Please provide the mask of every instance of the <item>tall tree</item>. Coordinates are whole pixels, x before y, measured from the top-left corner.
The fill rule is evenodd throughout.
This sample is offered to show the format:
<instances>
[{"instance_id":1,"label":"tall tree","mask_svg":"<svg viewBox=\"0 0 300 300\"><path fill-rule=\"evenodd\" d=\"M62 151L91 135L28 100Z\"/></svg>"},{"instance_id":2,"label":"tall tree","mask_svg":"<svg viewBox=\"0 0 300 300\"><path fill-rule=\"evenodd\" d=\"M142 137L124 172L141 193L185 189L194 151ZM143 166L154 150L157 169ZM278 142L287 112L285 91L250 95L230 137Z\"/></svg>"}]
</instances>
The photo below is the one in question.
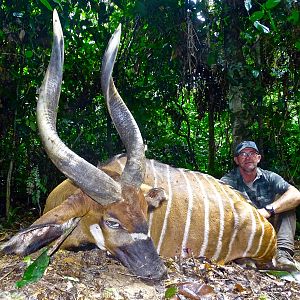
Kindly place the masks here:
<instances>
[{"instance_id":1,"label":"tall tree","mask_svg":"<svg viewBox=\"0 0 300 300\"><path fill-rule=\"evenodd\" d=\"M223 15L224 45L224 50L227 69L228 91L227 98L232 114L232 131L234 146L248 136L248 131L249 117L248 112L245 108L245 101L249 96L248 85L246 83L249 77L245 67L245 62L243 52L243 46L244 44L240 37L242 21L242 18L245 17L246 12L243 1L233 0L224 0Z\"/></svg>"}]
</instances>

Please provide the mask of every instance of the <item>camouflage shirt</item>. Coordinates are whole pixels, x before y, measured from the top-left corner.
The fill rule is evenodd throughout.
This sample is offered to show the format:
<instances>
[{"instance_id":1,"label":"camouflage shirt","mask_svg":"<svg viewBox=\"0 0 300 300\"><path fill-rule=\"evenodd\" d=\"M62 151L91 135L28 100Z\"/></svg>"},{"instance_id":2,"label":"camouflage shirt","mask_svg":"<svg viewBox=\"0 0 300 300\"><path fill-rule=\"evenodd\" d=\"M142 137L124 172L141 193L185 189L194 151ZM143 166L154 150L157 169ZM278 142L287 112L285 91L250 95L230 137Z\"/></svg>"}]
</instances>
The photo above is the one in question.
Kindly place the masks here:
<instances>
[{"instance_id":1,"label":"camouflage shirt","mask_svg":"<svg viewBox=\"0 0 300 300\"><path fill-rule=\"evenodd\" d=\"M253 182L249 184L245 184L238 168L235 168L227 174L220 179L227 184L231 185L234 188L241 192L248 199L258 208L262 208L269 204L273 202L278 194L281 195L286 192L290 185L289 183L285 181L282 177L275 173L270 171L264 170L260 168L257 169L257 176Z\"/></svg>"}]
</instances>

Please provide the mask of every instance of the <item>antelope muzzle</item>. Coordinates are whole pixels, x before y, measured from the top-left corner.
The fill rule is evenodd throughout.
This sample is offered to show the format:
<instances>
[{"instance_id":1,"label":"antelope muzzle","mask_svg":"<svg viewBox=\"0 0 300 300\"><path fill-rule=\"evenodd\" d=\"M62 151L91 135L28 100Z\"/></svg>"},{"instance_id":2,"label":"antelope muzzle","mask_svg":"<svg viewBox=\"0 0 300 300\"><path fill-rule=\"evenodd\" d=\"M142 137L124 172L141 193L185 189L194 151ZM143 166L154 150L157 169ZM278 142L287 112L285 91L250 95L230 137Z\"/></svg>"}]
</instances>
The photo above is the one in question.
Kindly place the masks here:
<instances>
[{"instance_id":1,"label":"antelope muzzle","mask_svg":"<svg viewBox=\"0 0 300 300\"><path fill-rule=\"evenodd\" d=\"M145 280L159 280L164 278L167 274L167 270L163 262L159 256L151 238L149 237L144 240L138 240L130 244L121 246L115 250L115 255L118 260L134 274L139 277Z\"/></svg>"}]
</instances>

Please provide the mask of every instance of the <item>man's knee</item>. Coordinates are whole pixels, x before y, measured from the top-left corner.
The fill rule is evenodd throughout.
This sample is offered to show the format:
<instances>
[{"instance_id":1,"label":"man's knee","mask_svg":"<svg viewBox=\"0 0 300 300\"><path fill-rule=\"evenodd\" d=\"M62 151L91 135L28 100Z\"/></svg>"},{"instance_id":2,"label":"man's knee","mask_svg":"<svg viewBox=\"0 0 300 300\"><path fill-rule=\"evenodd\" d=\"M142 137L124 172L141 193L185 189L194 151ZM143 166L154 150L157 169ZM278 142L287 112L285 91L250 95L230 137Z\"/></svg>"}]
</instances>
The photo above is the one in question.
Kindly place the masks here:
<instances>
[{"instance_id":1,"label":"man's knee","mask_svg":"<svg viewBox=\"0 0 300 300\"><path fill-rule=\"evenodd\" d=\"M295 235L296 223L296 212L295 210L291 210L289 211L283 212L275 215L274 217L270 218L270 221L277 233L283 230L284 231L293 232L293 236Z\"/></svg>"}]
</instances>

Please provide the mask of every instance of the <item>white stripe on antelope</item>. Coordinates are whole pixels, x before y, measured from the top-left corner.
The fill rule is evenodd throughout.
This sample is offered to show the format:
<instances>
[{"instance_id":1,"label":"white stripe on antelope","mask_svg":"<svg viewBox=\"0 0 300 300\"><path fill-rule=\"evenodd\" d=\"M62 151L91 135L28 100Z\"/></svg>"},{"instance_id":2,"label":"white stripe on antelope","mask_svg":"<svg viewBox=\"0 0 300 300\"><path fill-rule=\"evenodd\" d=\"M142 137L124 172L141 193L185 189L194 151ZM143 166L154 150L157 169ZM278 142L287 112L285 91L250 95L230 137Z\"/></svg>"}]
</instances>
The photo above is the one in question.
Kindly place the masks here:
<instances>
[{"instance_id":1,"label":"white stripe on antelope","mask_svg":"<svg viewBox=\"0 0 300 300\"><path fill-rule=\"evenodd\" d=\"M150 213L152 220L149 226L150 234L159 253L164 256L171 257L177 255L187 256L190 251L196 256L205 256L219 263L225 263L234 259L247 257L262 262L268 262L273 258L276 247L276 239L274 230L271 224L257 212L255 208L249 204L242 194L209 175L197 172L175 168L157 161L146 159L146 170L144 184L145 194L147 190L146 186L161 187L165 190L167 201L162 202L158 208L150 208ZM114 173L121 174L127 158L122 155L118 155L105 164L101 165L101 169L110 174Z\"/></svg>"},{"instance_id":2,"label":"white stripe on antelope","mask_svg":"<svg viewBox=\"0 0 300 300\"><path fill-rule=\"evenodd\" d=\"M110 115L126 149L127 157L119 155L97 168L78 156L61 141L56 132L56 116L61 87L64 55L64 44L62 31L57 13L54 10L53 19L54 36L51 58L41 89L37 109L37 116L40 136L47 154L60 171L66 175L68 179L55 188L48 197L43 215L27 229L19 233L1 246L0 250L6 253L15 253L23 255L33 252L59 238L68 227L75 227L71 234L62 243L61 248L71 249L93 245L110 252L135 274L144 278L159 279L165 275L166 269L158 255L169 257L177 255L185 256L191 253L195 256L205 256L219 263L224 263L239 258L248 257L260 262L268 262L274 257L276 242L275 233L270 223L265 219L245 200L241 194L208 175L173 167L145 158L144 146L140 131L133 117L117 91L112 78L112 72L120 39L121 30L120 25L109 42L103 59L101 78L102 89Z\"/></svg>"}]
</instances>

